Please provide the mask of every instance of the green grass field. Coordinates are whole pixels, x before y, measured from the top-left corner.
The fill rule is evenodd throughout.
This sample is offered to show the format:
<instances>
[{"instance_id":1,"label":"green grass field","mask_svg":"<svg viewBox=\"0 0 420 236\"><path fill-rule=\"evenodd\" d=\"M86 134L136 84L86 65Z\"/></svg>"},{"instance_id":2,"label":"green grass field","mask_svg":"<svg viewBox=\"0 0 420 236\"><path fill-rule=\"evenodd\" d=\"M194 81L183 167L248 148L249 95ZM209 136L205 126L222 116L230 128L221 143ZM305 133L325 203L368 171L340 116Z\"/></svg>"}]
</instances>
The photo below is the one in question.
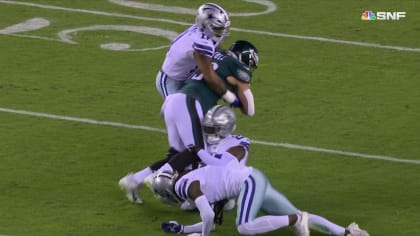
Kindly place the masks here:
<instances>
[{"instance_id":1,"label":"green grass field","mask_svg":"<svg viewBox=\"0 0 420 236\"><path fill-rule=\"evenodd\" d=\"M199 221L197 212L182 212L178 207L162 205L146 188L141 193L146 204L140 206L129 203L116 184L127 172L138 170L163 157L167 147L164 123L159 114L162 101L155 88L155 77L170 41L167 37L143 33L144 27L152 27L169 35L183 31L194 19L194 15L137 8L138 1L128 1L132 7L115 4L121 1L91 0L51 0L13 1L0 0L0 235L16 236L31 235L165 235L160 229L160 222L175 219L183 224ZM253 139L249 163L264 171L276 187L301 209L321 215L344 227L355 220L373 236L420 235L420 24L420 3L416 0L351 1L314 1L264 1L268 6L245 1L225 0L222 5L231 12L232 29L230 37L223 46L228 47L234 40L245 39L254 43L260 51L260 67L255 71L252 88L255 96L256 116L249 118L239 115L237 132ZM367 11L406 12L406 17L399 20L361 21L361 14ZM210 235L238 235L234 224L235 212L226 212L225 223ZM150 0L140 2L182 7L194 10L204 2L181 0ZM112 43L131 47L126 50L109 50L100 48ZM292 229L283 229L266 235L293 235ZM239 13L259 13L244 17Z\"/></svg>"}]
</instances>

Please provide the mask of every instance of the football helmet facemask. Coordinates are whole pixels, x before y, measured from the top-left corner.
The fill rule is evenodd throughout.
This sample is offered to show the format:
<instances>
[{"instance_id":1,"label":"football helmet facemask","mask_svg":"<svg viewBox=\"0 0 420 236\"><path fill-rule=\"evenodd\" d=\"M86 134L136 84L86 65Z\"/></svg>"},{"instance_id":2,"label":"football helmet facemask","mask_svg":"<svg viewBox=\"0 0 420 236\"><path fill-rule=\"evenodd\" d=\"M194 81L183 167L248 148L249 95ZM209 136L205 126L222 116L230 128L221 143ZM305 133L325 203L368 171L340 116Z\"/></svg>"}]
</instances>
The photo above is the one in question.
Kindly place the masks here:
<instances>
[{"instance_id":1,"label":"football helmet facemask","mask_svg":"<svg viewBox=\"0 0 420 236\"><path fill-rule=\"evenodd\" d=\"M215 42L219 42L228 36L229 32L230 22L228 13L221 7L219 5L212 3L205 3L199 7L196 17L196 23L199 28L210 38Z\"/></svg>"},{"instance_id":2,"label":"football helmet facemask","mask_svg":"<svg viewBox=\"0 0 420 236\"><path fill-rule=\"evenodd\" d=\"M213 145L219 143L221 139L222 139L233 133L236 127L236 116L233 110L226 106L220 105L216 105L208 111L203 119L202 125L204 134L205 140L208 145Z\"/></svg>"},{"instance_id":3,"label":"football helmet facemask","mask_svg":"<svg viewBox=\"0 0 420 236\"><path fill-rule=\"evenodd\" d=\"M181 199L177 196L174 190L175 181L179 174L175 174L168 171L162 171L157 174L154 178L152 182L152 188L155 194L155 197L165 203L170 204L178 204L182 203Z\"/></svg>"},{"instance_id":4,"label":"football helmet facemask","mask_svg":"<svg viewBox=\"0 0 420 236\"><path fill-rule=\"evenodd\" d=\"M228 50L228 54L234 57L251 69L256 69L258 66L259 59L258 52L257 48L251 43L247 41L243 40L239 40L232 43L232 44Z\"/></svg>"}]
</instances>

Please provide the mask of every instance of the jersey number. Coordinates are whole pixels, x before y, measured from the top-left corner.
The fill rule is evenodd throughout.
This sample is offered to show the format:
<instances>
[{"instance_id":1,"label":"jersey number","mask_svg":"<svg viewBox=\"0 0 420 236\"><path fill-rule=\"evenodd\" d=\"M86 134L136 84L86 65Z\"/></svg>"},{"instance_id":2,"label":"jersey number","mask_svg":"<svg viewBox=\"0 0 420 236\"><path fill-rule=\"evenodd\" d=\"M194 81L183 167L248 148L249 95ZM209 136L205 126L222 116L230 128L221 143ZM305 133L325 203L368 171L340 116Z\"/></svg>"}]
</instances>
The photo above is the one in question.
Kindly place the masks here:
<instances>
[{"instance_id":1,"label":"jersey number","mask_svg":"<svg viewBox=\"0 0 420 236\"><path fill-rule=\"evenodd\" d=\"M191 79L196 80L201 80L203 79L203 75L199 69L197 69L191 77ZM213 62L212 61L212 66L215 71L218 69L219 65L217 63Z\"/></svg>"}]
</instances>

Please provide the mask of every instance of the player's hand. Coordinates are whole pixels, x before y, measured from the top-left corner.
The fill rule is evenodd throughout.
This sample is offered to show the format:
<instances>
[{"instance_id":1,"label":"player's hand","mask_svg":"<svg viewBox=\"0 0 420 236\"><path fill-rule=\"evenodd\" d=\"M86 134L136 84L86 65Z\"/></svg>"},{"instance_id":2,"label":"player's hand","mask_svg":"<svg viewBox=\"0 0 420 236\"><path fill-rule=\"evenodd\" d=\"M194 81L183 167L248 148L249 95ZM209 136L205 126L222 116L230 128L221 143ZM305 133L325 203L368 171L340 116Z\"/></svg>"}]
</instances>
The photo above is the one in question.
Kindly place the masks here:
<instances>
[{"instance_id":1,"label":"player's hand","mask_svg":"<svg viewBox=\"0 0 420 236\"><path fill-rule=\"evenodd\" d=\"M168 222L164 222L161 224L161 228L164 232L168 233L177 234L183 233L183 230L184 226L180 224L179 224L175 221L170 221Z\"/></svg>"},{"instance_id":2,"label":"player's hand","mask_svg":"<svg viewBox=\"0 0 420 236\"><path fill-rule=\"evenodd\" d=\"M222 97L225 102L230 104L231 107L241 107L242 105L236 94L228 90L227 90L225 94Z\"/></svg>"},{"instance_id":3,"label":"player's hand","mask_svg":"<svg viewBox=\"0 0 420 236\"><path fill-rule=\"evenodd\" d=\"M237 98L229 105L232 107L238 108L242 107L242 104L238 98Z\"/></svg>"},{"instance_id":4,"label":"player's hand","mask_svg":"<svg viewBox=\"0 0 420 236\"><path fill-rule=\"evenodd\" d=\"M187 148L191 153L195 154L199 152L202 148L201 146L193 145L188 145Z\"/></svg>"}]
</instances>

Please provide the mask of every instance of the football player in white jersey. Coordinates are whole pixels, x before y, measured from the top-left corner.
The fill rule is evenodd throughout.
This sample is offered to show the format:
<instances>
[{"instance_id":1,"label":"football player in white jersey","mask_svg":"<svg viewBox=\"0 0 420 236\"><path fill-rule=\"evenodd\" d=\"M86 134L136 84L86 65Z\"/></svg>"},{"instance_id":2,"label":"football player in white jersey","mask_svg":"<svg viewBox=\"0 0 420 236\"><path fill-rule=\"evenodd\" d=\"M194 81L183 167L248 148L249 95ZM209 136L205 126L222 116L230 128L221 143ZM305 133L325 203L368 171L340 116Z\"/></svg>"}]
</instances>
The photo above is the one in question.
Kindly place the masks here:
<instances>
[{"instance_id":1,"label":"football player in white jersey","mask_svg":"<svg viewBox=\"0 0 420 236\"><path fill-rule=\"evenodd\" d=\"M238 99L235 94L228 90L226 88L212 67L212 58L216 49L222 41L226 38L229 33L230 22L228 13L219 5L212 3L205 3L199 7L196 17L196 22L173 40L167 52L161 68L156 77L156 87L161 96L165 98L170 94L174 93L182 86L184 81L192 76L198 70L202 73L207 84L213 89L215 93L222 97L228 104L237 104Z\"/></svg>"},{"instance_id":2,"label":"football player in white jersey","mask_svg":"<svg viewBox=\"0 0 420 236\"><path fill-rule=\"evenodd\" d=\"M168 233L182 233L207 236L215 226L215 222L219 221L220 211L214 212L210 204L226 199L238 198L236 223L238 232L242 235L250 235L261 234L274 231L294 224L296 235L305 236L310 234L309 227L326 234L341 236L349 235L356 236L369 236L367 232L359 228L357 224L353 223L346 228L331 222L320 216L301 211L297 208L282 194L271 185L268 179L260 170L246 165L246 160L248 156L249 140L242 136L232 135L234 124L229 107L217 105L206 114L203 122L204 130L207 142L214 144L211 151L201 150L197 152L200 158L206 163L211 164L183 174L174 174L170 172L160 172L154 179L152 186L157 196L168 203L180 203L186 200L194 201L200 213L201 222L193 225L181 225L172 221L162 223L162 230ZM260 210L268 215L257 217Z\"/></svg>"},{"instance_id":3,"label":"football player in white jersey","mask_svg":"<svg viewBox=\"0 0 420 236\"><path fill-rule=\"evenodd\" d=\"M188 147L193 146L198 146L205 147L206 143L204 142L201 123L204 115L211 108L218 103L221 97L212 91L204 80L202 73L196 73L193 78L186 81L181 89L167 97L162 107L163 115L167 129L168 141L170 148L165 158L156 162L145 168L134 173L130 173L123 177L119 182L120 187L124 190L129 201L139 204L143 203L138 194L139 187L145 182L146 177L159 170L175 170L180 171L190 164L200 161L197 157L188 151ZM250 86L252 75L252 70L257 68L259 58L257 48L249 42L244 40L239 40L234 42L227 52L216 52L212 63L225 86L235 92L239 96L241 112L248 116L253 116L255 112L254 101ZM172 158L177 155L178 158Z\"/></svg>"}]
</instances>

